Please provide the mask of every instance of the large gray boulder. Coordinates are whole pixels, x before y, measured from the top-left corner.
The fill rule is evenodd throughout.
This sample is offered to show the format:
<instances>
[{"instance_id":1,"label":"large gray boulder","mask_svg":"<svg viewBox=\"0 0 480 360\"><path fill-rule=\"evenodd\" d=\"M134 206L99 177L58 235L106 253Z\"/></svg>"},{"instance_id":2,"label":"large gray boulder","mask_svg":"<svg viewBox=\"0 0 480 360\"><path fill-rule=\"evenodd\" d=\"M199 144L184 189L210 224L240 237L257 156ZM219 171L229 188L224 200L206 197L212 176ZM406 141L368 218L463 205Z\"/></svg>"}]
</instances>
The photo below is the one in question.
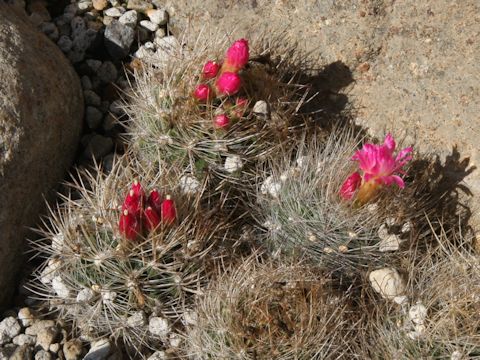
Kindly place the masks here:
<instances>
[{"instance_id":1,"label":"large gray boulder","mask_svg":"<svg viewBox=\"0 0 480 360\"><path fill-rule=\"evenodd\" d=\"M347 99L355 115L354 121L372 135L382 138L388 130L407 144L412 143L419 152L438 154L445 165L444 174L453 185L461 180L473 195L470 203L474 226L480 231L480 100L480 48L478 44L480 2L476 0L454 2L447 0L362 1L354 0L332 1L309 1L287 0L264 1L240 0L228 3L222 0L191 1L187 0L168 0L164 3L168 11L173 14L171 26L175 34L190 28L194 38L208 23L211 28L230 35L231 40L242 36L253 40L261 32L268 34L267 40L277 37L294 45L297 51L308 52L311 67L320 69L332 63L342 63L350 70L354 81L348 81L348 76L342 76L342 67L330 67L331 72L320 78L317 85L333 92L331 99ZM202 30L201 34L208 43L209 32Z\"/></svg>"},{"instance_id":2,"label":"large gray boulder","mask_svg":"<svg viewBox=\"0 0 480 360\"><path fill-rule=\"evenodd\" d=\"M49 196L57 183L62 180L73 160L81 132L83 113L83 99L79 79L67 60L58 48L29 22L25 15L11 6L0 2L0 192L1 196L0 217L0 308L7 305L15 288L15 284L22 261L22 255L26 249L25 238L29 235L28 227L35 225L44 206L44 196Z\"/></svg>"}]
</instances>

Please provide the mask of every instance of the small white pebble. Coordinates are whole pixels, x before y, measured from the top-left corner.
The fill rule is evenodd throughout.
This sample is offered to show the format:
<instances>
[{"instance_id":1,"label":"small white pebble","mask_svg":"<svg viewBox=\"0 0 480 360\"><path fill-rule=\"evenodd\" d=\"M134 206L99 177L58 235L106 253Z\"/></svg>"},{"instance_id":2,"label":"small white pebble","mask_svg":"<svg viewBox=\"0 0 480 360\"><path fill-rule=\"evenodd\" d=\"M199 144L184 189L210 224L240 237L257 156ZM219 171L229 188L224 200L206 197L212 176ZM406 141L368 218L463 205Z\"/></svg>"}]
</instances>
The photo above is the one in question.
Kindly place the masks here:
<instances>
[{"instance_id":1,"label":"small white pebble","mask_svg":"<svg viewBox=\"0 0 480 360\"><path fill-rule=\"evenodd\" d=\"M377 213L379 207L378 204L374 203L372 204L367 205L367 210L371 213Z\"/></svg>"},{"instance_id":2,"label":"small white pebble","mask_svg":"<svg viewBox=\"0 0 480 360\"><path fill-rule=\"evenodd\" d=\"M183 316L184 324L187 325L196 325L198 321L198 315L195 311L191 310L188 310L184 312Z\"/></svg>"},{"instance_id":3,"label":"small white pebble","mask_svg":"<svg viewBox=\"0 0 480 360\"><path fill-rule=\"evenodd\" d=\"M384 298L392 301L395 297L403 295L405 288L405 284L402 278L396 269L392 268L384 268L370 272L369 276L369 280L373 289L378 293Z\"/></svg>"},{"instance_id":4,"label":"small white pebble","mask_svg":"<svg viewBox=\"0 0 480 360\"><path fill-rule=\"evenodd\" d=\"M180 178L179 185L181 189L184 194L194 194L198 193L201 187L201 185L199 181L194 177L190 175L185 175Z\"/></svg>"},{"instance_id":5,"label":"small white pebble","mask_svg":"<svg viewBox=\"0 0 480 360\"><path fill-rule=\"evenodd\" d=\"M113 291L105 291L101 293L102 299L102 301L106 304L112 304L115 299L117 295L117 293Z\"/></svg>"},{"instance_id":6,"label":"small white pebble","mask_svg":"<svg viewBox=\"0 0 480 360\"><path fill-rule=\"evenodd\" d=\"M18 313L18 318L20 321L22 325L22 326L27 327L32 325L35 319L35 317L30 308L26 307L22 308L21 308Z\"/></svg>"},{"instance_id":7,"label":"small white pebble","mask_svg":"<svg viewBox=\"0 0 480 360\"><path fill-rule=\"evenodd\" d=\"M167 319L159 317L151 317L149 321L149 332L160 337L161 338L167 338L167 337L170 333L170 326Z\"/></svg>"},{"instance_id":8,"label":"small white pebble","mask_svg":"<svg viewBox=\"0 0 480 360\"><path fill-rule=\"evenodd\" d=\"M261 186L261 193L267 195L267 194L273 197L274 198L278 198L279 195L281 190L281 183L277 182L275 182L272 176L268 176L265 180Z\"/></svg>"},{"instance_id":9,"label":"small white pebble","mask_svg":"<svg viewBox=\"0 0 480 360\"><path fill-rule=\"evenodd\" d=\"M88 288L83 288L85 289L80 290L78 294L77 293L76 301L80 303L83 302L89 302L94 298L95 294L93 290Z\"/></svg>"},{"instance_id":10,"label":"small white pebble","mask_svg":"<svg viewBox=\"0 0 480 360\"><path fill-rule=\"evenodd\" d=\"M181 343L181 339L179 335L175 333L171 333L169 337L169 342L171 347L175 348L179 348Z\"/></svg>"},{"instance_id":11,"label":"small white pebble","mask_svg":"<svg viewBox=\"0 0 480 360\"><path fill-rule=\"evenodd\" d=\"M152 32L154 32L158 29L159 25L152 22L148 20L142 20L141 22L140 20L140 25L144 28Z\"/></svg>"},{"instance_id":12,"label":"small white pebble","mask_svg":"<svg viewBox=\"0 0 480 360\"><path fill-rule=\"evenodd\" d=\"M426 308L421 302L417 302L417 304L413 306L409 309L409 317L412 322L418 325L420 325L424 324L424 322L427 316L427 310Z\"/></svg>"},{"instance_id":13,"label":"small white pebble","mask_svg":"<svg viewBox=\"0 0 480 360\"><path fill-rule=\"evenodd\" d=\"M406 304L408 301L408 297L405 295L401 295L403 296L397 296L393 298L393 301L398 304L401 305Z\"/></svg>"},{"instance_id":14,"label":"small white pebble","mask_svg":"<svg viewBox=\"0 0 480 360\"><path fill-rule=\"evenodd\" d=\"M165 25L168 21L168 14L165 10L161 9L151 9L146 11L146 13L150 20L152 22L158 25Z\"/></svg>"},{"instance_id":15,"label":"small white pebble","mask_svg":"<svg viewBox=\"0 0 480 360\"><path fill-rule=\"evenodd\" d=\"M224 167L227 172L229 173L233 173L237 171L242 169L243 165L243 162L239 155L233 155L232 156L228 156L225 161Z\"/></svg>"},{"instance_id":16,"label":"small white pebble","mask_svg":"<svg viewBox=\"0 0 480 360\"><path fill-rule=\"evenodd\" d=\"M117 7L113 7L108 9L103 12L106 16L117 18L122 16L125 11L123 8Z\"/></svg>"},{"instance_id":17,"label":"small white pebble","mask_svg":"<svg viewBox=\"0 0 480 360\"><path fill-rule=\"evenodd\" d=\"M385 222L387 226L394 226L396 222L396 219L392 217L389 217L385 219Z\"/></svg>"},{"instance_id":18,"label":"small white pebble","mask_svg":"<svg viewBox=\"0 0 480 360\"><path fill-rule=\"evenodd\" d=\"M379 228L377 232L378 237L382 240L385 240L388 236L389 235L388 230L385 224L382 224Z\"/></svg>"},{"instance_id":19,"label":"small white pebble","mask_svg":"<svg viewBox=\"0 0 480 360\"><path fill-rule=\"evenodd\" d=\"M407 222L402 225L401 232L403 233L407 233L411 231L411 227L412 227L410 222L409 221Z\"/></svg>"},{"instance_id":20,"label":"small white pebble","mask_svg":"<svg viewBox=\"0 0 480 360\"><path fill-rule=\"evenodd\" d=\"M131 316L127 318L127 325L130 327L141 327L146 325L147 324L147 320L146 315L143 311L136 311L138 312L134 312Z\"/></svg>"},{"instance_id":21,"label":"small white pebble","mask_svg":"<svg viewBox=\"0 0 480 360\"><path fill-rule=\"evenodd\" d=\"M61 276L55 276L52 280L52 287L56 294L61 298L66 299L70 297L70 290L64 281Z\"/></svg>"},{"instance_id":22,"label":"small white pebble","mask_svg":"<svg viewBox=\"0 0 480 360\"><path fill-rule=\"evenodd\" d=\"M384 252L395 251L399 249L401 242L401 241L400 237L394 234L389 234L387 237L382 240L379 244L379 250L380 252Z\"/></svg>"}]
</instances>

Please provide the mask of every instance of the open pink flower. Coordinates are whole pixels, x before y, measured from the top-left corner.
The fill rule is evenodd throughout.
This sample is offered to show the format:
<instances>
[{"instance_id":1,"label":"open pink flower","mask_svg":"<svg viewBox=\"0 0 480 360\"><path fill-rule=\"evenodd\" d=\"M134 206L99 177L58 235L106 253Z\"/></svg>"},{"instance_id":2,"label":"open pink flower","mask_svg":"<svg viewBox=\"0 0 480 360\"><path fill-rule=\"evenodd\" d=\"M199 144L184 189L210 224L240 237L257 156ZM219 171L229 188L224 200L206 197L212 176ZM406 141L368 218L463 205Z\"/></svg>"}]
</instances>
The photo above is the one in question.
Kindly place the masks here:
<instances>
[{"instance_id":1,"label":"open pink flower","mask_svg":"<svg viewBox=\"0 0 480 360\"><path fill-rule=\"evenodd\" d=\"M390 185L395 183L402 189L405 185L403 179L394 173L403 173L402 168L406 163L412 159L411 153L412 149L411 147L403 148L394 158L394 153L396 144L391 134L388 134L385 139L383 145L368 144L370 143L365 144L362 149L357 151L351 159L359 162L359 167L364 173L363 181L368 182L373 181L379 184Z\"/></svg>"},{"instance_id":2,"label":"open pink flower","mask_svg":"<svg viewBox=\"0 0 480 360\"><path fill-rule=\"evenodd\" d=\"M231 47L227 50L226 57L224 63L222 67L222 72L237 72L243 68L248 62L249 58L249 50L248 41L245 39L239 39L233 43Z\"/></svg>"},{"instance_id":3,"label":"open pink flower","mask_svg":"<svg viewBox=\"0 0 480 360\"><path fill-rule=\"evenodd\" d=\"M211 96L211 92L212 92L209 86L205 84L201 84L197 85L194 91L193 95L198 101L202 102L206 102Z\"/></svg>"},{"instance_id":4,"label":"open pink flower","mask_svg":"<svg viewBox=\"0 0 480 360\"><path fill-rule=\"evenodd\" d=\"M345 181L342 186L340 190L340 196L346 200L348 200L352 199L362 182L362 178L360 174L357 172L355 172L349 176Z\"/></svg>"},{"instance_id":5,"label":"open pink flower","mask_svg":"<svg viewBox=\"0 0 480 360\"><path fill-rule=\"evenodd\" d=\"M241 85L241 80L238 74L231 72L226 72L222 74L217 80L216 85L217 90L220 95L233 95L237 93L240 89Z\"/></svg>"},{"instance_id":6,"label":"open pink flower","mask_svg":"<svg viewBox=\"0 0 480 360\"><path fill-rule=\"evenodd\" d=\"M204 65L203 70L203 78L206 79L210 79L216 77L218 72L220 68L220 65L214 61L209 61Z\"/></svg>"}]
</instances>

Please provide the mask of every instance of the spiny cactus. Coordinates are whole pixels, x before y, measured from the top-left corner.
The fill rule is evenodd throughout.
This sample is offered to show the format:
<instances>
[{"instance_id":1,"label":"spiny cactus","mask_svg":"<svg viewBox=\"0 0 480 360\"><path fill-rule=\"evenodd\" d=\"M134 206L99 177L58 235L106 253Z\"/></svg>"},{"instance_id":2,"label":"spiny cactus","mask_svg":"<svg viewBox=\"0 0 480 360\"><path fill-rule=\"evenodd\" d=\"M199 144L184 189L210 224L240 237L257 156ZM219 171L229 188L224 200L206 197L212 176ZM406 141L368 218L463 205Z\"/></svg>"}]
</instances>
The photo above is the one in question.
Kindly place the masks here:
<instances>
[{"instance_id":1,"label":"spiny cactus","mask_svg":"<svg viewBox=\"0 0 480 360\"><path fill-rule=\"evenodd\" d=\"M158 344L161 340L168 348L168 341L185 306L191 302L192 296L200 291L206 280L213 260L213 249L217 241L228 238L228 227L221 214L200 208L194 198L183 195L165 171L158 176L150 170L141 168L135 162L118 161L109 175L87 173L71 187L81 194L79 199L64 197L64 202L51 212L42 231L43 239L34 242L35 249L46 257L30 286L39 299L47 301L50 307L59 311L59 316L74 323L84 335L92 337L111 336L134 346ZM139 184L144 184L146 190L159 189L152 192L148 200L151 204L142 205L146 198L140 199L137 195L144 196ZM176 214L174 214L172 200L157 201L160 197L152 195L170 194L175 203ZM155 203L160 204L156 218L149 213ZM133 214L134 218L128 220L125 216Z\"/></svg>"},{"instance_id":2,"label":"spiny cactus","mask_svg":"<svg viewBox=\"0 0 480 360\"><path fill-rule=\"evenodd\" d=\"M295 149L284 152L284 156L273 159L259 177L257 188L259 209L258 218L267 231L265 241L274 255L301 256L307 255L319 265L324 266L331 270L356 275L358 270L387 263L405 251L420 238L424 237L429 230L424 227L424 215L433 211L432 198L428 192L424 192L430 182L427 173L410 174L406 178L407 183L404 189L393 186L377 187L373 196L364 203L350 200L356 192L360 195L364 185L372 190L369 182L362 179L358 173L362 187L359 182L353 183L349 177L355 171L356 165L352 158L361 142L360 138L353 136L351 132L336 130L323 141L305 141ZM385 145L368 145L380 148Z\"/></svg>"},{"instance_id":3,"label":"spiny cactus","mask_svg":"<svg viewBox=\"0 0 480 360\"><path fill-rule=\"evenodd\" d=\"M332 359L354 354L355 341L352 335L359 319L350 311L349 296L333 289L332 285L317 269L299 264L278 264L257 262L254 258L249 258L236 268L230 268L207 289L204 295L198 297L195 309L195 320L188 325L184 337L186 356L193 359Z\"/></svg>"},{"instance_id":4,"label":"spiny cactus","mask_svg":"<svg viewBox=\"0 0 480 360\"><path fill-rule=\"evenodd\" d=\"M366 345L367 350L364 357L375 359L418 359L422 358L435 359L475 359L480 357L480 257L472 251L469 236L441 231L434 238L431 249L427 256L418 257L418 254L410 253L409 258L404 261L403 272L408 273L408 283L405 293L407 297L401 306L377 302L374 310L370 309L370 313L374 314L370 320L370 340Z\"/></svg>"},{"instance_id":5,"label":"spiny cactus","mask_svg":"<svg viewBox=\"0 0 480 360\"><path fill-rule=\"evenodd\" d=\"M125 111L130 115L127 124L127 139L134 153L148 166L159 166L162 162L174 166L180 174L189 178L191 183L203 185L196 187L197 191L221 192L225 194L238 188L245 188L254 176L254 166L257 161L295 139L298 129L304 127L305 121L297 112L307 88L295 84L295 71L299 71L300 62L278 43L261 39L250 41L250 55L249 59L247 41L242 39L231 46L224 59L224 53L230 45L230 40L217 34L203 34L195 41L172 50L172 59L158 66L145 63L135 74L135 87Z\"/></svg>"}]
</instances>

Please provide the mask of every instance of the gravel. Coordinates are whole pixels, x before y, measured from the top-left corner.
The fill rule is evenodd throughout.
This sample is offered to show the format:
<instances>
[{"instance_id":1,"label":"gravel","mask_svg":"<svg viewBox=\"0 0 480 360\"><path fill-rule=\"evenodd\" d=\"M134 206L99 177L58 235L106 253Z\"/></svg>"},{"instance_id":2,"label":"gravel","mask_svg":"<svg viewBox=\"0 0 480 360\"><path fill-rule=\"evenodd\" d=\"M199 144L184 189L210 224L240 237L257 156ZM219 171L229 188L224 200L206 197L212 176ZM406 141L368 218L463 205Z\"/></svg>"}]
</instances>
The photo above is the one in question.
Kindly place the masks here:
<instances>
[{"instance_id":1,"label":"gravel","mask_svg":"<svg viewBox=\"0 0 480 360\"><path fill-rule=\"evenodd\" d=\"M39 30L51 39L73 64L81 79L85 104L85 128L77 163L81 166L89 166L94 159L101 162L106 173L110 171L115 158L114 149L117 142L121 143L118 135L121 129L117 119L125 116L116 87L128 90L130 78L125 77L124 66L132 59L134 51L146 50L152 57L160 47L163 56L169 56L165 51L179 43L172 37L166 37L169 14L162 6L159 1L127 0L121 2L117 0L73 0L64 9L62 14L51 16L42 1L38 1L40 9L29 16L31 20ZM90 344L91 338L82 342L79 338L69 339L67 330L64 324L51 319L43 319L23 304L13 315L5 318L0 322L0 359L64 359L68 360L87 359L119 359L107 338ZM43 275L43 281L50 283L59 296L68 296L62 279L56 272L53 276ZM152 329L165 335L167 341L170 327L163 319L159 318L152 323ZM142 311L128 319L128 326L135 326L140 323L146 324L149 320ZM79 298L82 293L87 300L90 294L79 292ZM33 304L33 300L27 298L24 303Z\"/></svg>"},{"instance_id":2,"label":"gravel","mask_svg":"<svg viewBox=\"0 0 480 360\"><path fill-rule=\"evenodd\" d=\"M115 60L120 60L124 58L129 54L130 48L134 40L135 35L135 31L130 27L121 23L117 20L114 20L106 27L104 37L105 41L105 45L110 56Z\"/></svg>"}]
</instances>

